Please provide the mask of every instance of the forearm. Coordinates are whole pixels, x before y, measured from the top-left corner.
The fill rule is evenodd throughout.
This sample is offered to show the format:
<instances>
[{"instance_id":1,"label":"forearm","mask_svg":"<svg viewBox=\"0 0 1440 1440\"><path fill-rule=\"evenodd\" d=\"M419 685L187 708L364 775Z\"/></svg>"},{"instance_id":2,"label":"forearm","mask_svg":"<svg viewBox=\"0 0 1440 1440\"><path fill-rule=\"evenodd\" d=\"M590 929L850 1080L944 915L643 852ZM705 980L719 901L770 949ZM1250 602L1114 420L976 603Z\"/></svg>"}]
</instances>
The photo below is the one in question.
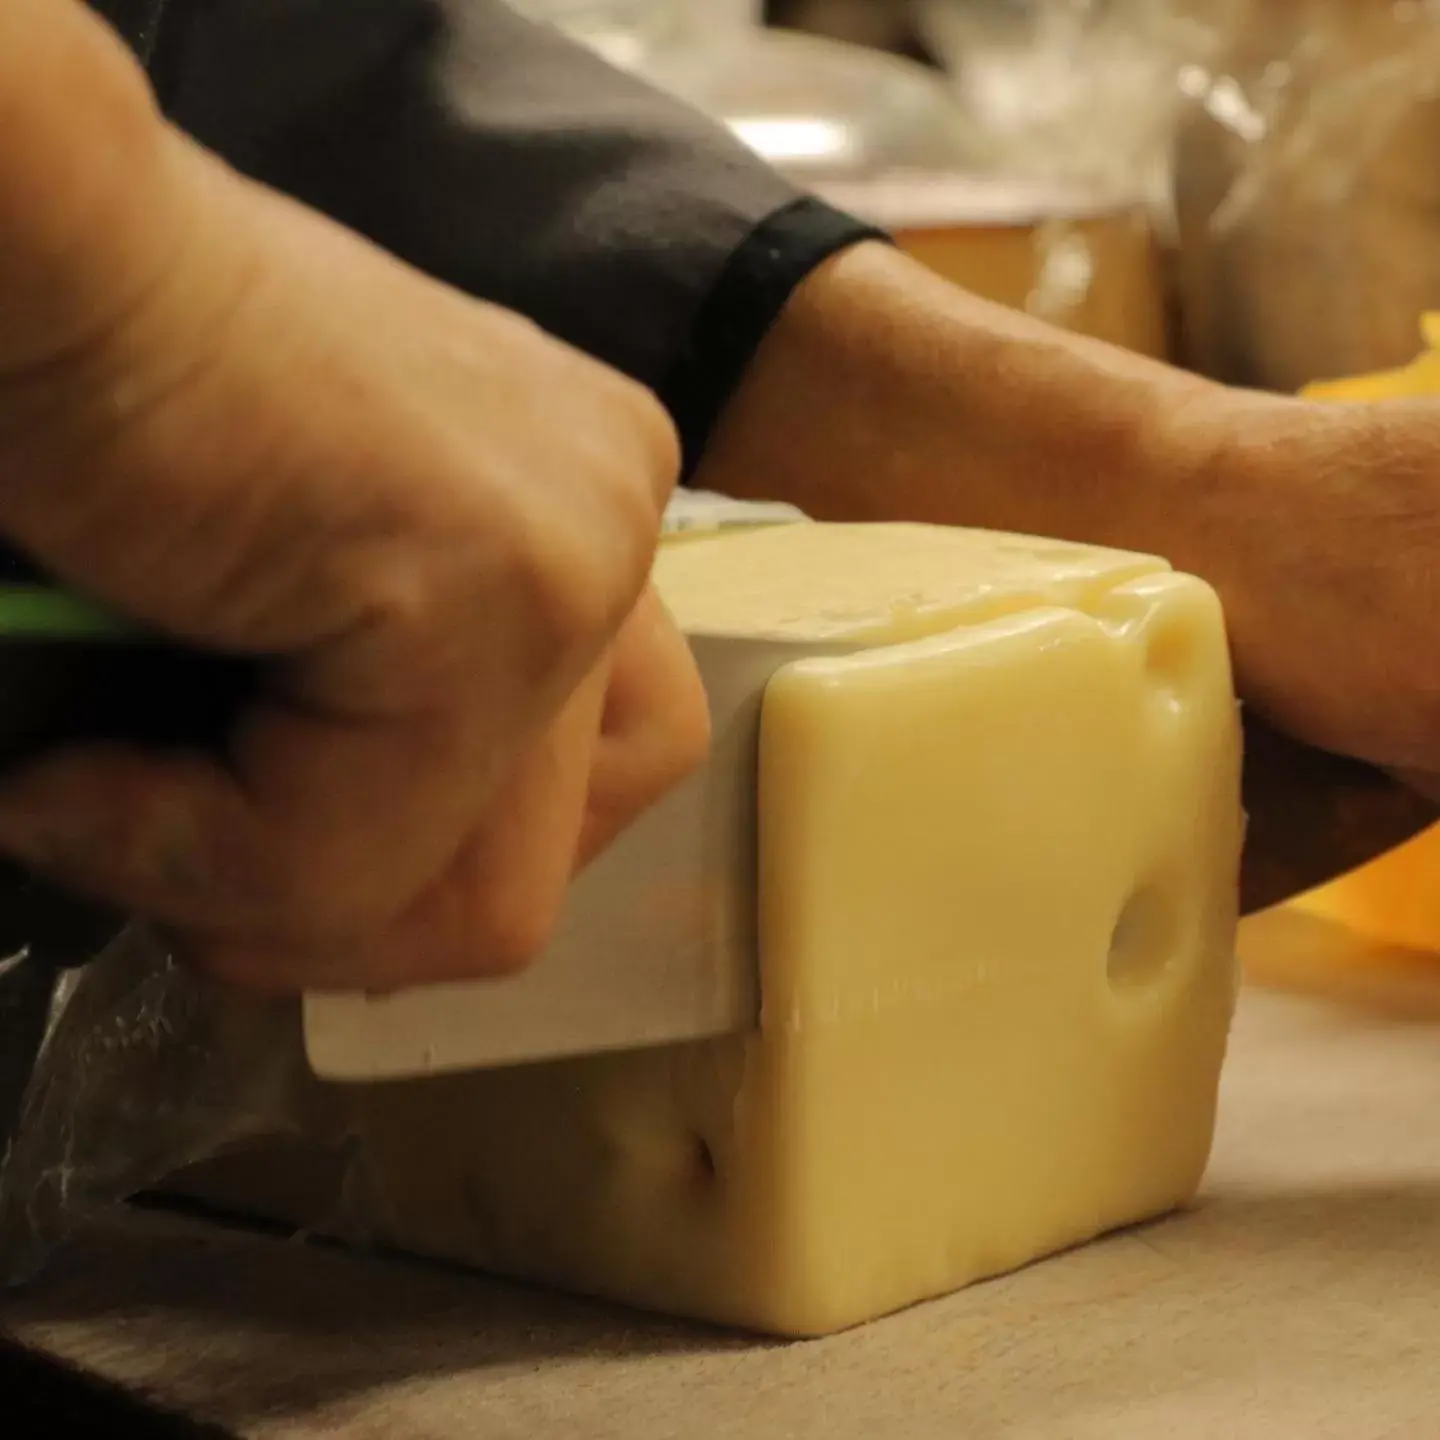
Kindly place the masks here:
<instances>
[{"instance_id":1,"label":"forearm","mask_svg":"<svg viewBox=\"0 0 1440 1440\"><path fill-rule=\"evenodd\" d=\"M747 498L784 498L822 519L911 519L1044 534L1163 553L1180 563L1193 563L1209 546L1212 513L1231 504L1213 494L1216 449L1228 440L1217 414L1237 403L1230 393L1171 367L1069 334L966 294L882 245L862 245L834 258L800 288L761 348L718 427L696 483Z\"/></svg>"}]
</instances>

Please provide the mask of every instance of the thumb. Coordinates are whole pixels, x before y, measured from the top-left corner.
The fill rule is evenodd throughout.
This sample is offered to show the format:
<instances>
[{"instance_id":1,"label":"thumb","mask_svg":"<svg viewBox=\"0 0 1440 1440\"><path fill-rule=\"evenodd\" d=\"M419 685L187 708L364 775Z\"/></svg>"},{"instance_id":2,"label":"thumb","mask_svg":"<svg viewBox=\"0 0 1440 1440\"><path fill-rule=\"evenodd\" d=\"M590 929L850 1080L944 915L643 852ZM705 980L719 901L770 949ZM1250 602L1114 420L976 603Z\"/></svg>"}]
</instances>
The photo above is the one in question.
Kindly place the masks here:
<instances>
[{"instance_id":1,"label":"thumb","mask_svg":"<svg viewBox=\"0 0 1440 1440\"><path fill-rule=\"evenodd\" d=\"M582 869L649 808L703 763L710 743L709 702L689 648L653 587L647 587L613 645L603 715L591 768L585 820L577 849L576 866Z\"/></svg>"}]
</instances>

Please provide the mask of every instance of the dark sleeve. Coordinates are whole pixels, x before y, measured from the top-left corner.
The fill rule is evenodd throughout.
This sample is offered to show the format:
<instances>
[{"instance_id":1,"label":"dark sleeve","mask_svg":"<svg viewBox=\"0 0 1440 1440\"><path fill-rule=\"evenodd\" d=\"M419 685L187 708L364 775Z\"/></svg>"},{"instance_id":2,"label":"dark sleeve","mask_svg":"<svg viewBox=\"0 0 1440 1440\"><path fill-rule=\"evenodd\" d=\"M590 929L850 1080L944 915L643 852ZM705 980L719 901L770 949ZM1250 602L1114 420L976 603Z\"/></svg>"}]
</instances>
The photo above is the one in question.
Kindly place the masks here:
<instances>
[{"instance_id":1,"label":"dark sleeve","mask_svg":"<svg viewBox=\"0 0 1440 1440\"><path fill-rule=\"evenodd\" d=\"M160 19L167 0L89 0L90 6L114 26L145 63L149 62L158 32Z\"/></svg>"},{"instance_id":2,"label":"dark sleeve","mask_svg":"<svg viewBox=\"0 0 1440 1440\"><path fill-rule=\"evenodd\" d=\"M495 0L168 0L151 67L162 100L177 123L241 170L322 210L440 279L517 311L655 389L678 424L689 470L757 346L798 283L827 256L877 232L797 190L711 122ZM102 4L148 14L156 0L102 0Z\"/></svg>"}]
</instances>

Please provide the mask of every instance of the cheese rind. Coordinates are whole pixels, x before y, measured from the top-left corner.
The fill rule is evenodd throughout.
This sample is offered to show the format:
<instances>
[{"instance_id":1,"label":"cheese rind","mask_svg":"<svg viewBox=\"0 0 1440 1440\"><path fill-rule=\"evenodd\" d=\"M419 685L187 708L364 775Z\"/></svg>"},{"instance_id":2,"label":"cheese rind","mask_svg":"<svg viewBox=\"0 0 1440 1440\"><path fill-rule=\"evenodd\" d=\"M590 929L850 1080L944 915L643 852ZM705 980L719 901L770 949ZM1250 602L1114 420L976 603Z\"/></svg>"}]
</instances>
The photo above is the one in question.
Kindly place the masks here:
<instances>
[{"instance_id":1,"label":"cheese rind","mask_svg":"<svg viewBox=\"0 0 1440 1440\"><path fill-rule=\"evenodd\" d=\"M1148 557L922 527L791 526L686 542L661 555L659 589L685 628L856 640L860 650L793 662L769 683L761 717L759 795L762 1027L753 1035L377 1087L351 1101L384 1203L380 1238L409 1249L636 1304L786 1335L817 1335L858 1323L1184 1203L1205 1168L1233 996L1240 820L1238 727L1220 606L1208 587Z\"/></svg>"}]
</instances>

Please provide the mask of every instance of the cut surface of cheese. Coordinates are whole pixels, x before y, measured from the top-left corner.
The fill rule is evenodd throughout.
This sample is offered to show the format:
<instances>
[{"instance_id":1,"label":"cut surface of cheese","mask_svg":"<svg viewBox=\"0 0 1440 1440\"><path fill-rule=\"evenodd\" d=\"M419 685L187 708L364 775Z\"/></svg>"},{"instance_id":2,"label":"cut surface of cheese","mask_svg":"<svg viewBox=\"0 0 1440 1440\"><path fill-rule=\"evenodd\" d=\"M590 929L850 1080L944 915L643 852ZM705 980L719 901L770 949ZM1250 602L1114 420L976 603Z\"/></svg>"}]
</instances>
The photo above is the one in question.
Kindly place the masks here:
<instances>
[{"instance_id":1,"label":"cut surface of cheese","mask_svg":"<svg viewBox=\"0 0 1440 1440\"><path fill-rule=\"evenodd\" d=\"M722 534L664 548L655 568L660 592L685 629L854 640L857 650L792 662L771 679L762 705L758 785L761 1023L755 1034L342 1092L364 1149L380 1239L403 1248L661 1310L792 1336L823 1334L867 1320L1185 1203L1206 1164L1233 997L1240 821L1238 725L1221 610L1211 589L1151 558L1019 537L905 526L791 525ZM247 1189L235 1166L201 1192L233 1203Z\"/></svg>"},{"instance_id":2,"label":"cut surface of cheese","mask_svg":"<svg viewBox=\"0 0 1440 1440\"><path fill-rule=\"evenodd\" d=\"M1026 536L913 524L843 525L804 523L715 537L709 543L681 549L663 545L653 570L656 586L678 624L688 633L730 633L782 639L885 646L1051 604L1084 609L1122 581L1167 570L1166 563L1153 557Z\"/></svg>"}]
</instances>

